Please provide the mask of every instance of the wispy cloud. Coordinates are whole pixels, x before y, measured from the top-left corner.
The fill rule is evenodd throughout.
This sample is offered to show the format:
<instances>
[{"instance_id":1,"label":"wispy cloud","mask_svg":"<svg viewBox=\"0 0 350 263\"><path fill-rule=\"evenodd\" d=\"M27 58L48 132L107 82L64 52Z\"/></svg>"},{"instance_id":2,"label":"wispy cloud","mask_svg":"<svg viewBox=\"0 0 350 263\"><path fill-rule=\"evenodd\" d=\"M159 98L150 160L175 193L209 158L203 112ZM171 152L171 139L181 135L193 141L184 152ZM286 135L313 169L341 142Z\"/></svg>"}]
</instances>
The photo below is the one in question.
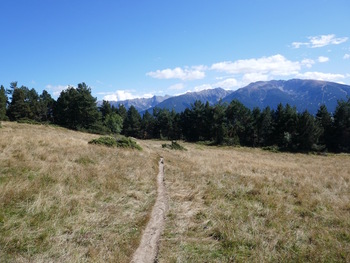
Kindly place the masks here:
<instances>
[{"instance_id":1,"label":"wispy cloud","mask_svg":"<svg viewBox=\"0 0 350 263\"><path fill-rule=\"evenodd\" d=\"M145 75L158 79L180 79L184 81L202 79L205 77L205 71L204 73L205 67L203 66L194 66L190 68L188 67L183 68L177 67L173 69L168 69L158 70L151 72L149 72Z\"/></svg>"},{"instance_id":2,"label":"wispy cloud","mask_svg":"<svg viewBox=\"0 0 350 263\"><path fill-rule=\"evenodd\" d=\"M295 62L288 60L283 56L279 54L277 55L255 59L251 59L239 60L233 62L229 61L222 62L216 63L211 66L211 69L231 74L251 74L249 73L259 74L279 76L286 76L296 74L298 73L301 67L299 62Z\"/></svg>"},{"instance_id":3,"label":"wispy cloud","mask_svg":"<svg viewBox=\"0 0 350 263\"><path fill-rule=\"evenodd\" d=\"M336 37L335 34L330 34L326 35L312 36L308 37L309 42L294 42L293 41L292 46L297 49L303 46L305 46L311 48L318 48L330 45L337 45L346 42L348 39L348 37Z\"/></svg>"},{"instance_id":4,"label":"wispy cloud","mask_svg":"<svg viewBox=\"0 0 350 263\"><path fill-rule=\"evenodd\" d=\"M253 82L260 81L266 81L270 79L270 77L268 75L259 73L246 73L248 74L244 74L242 78L242 86L248 85L249 84Z\"/></svg>"},{"instance_id":5,"label":"wispy cloud","mask_svg":"<svg viewBox=\"0 0 350 263\"><path fill-rule=\"evenodd\" d=\"M329 58L324 56L319 56L318 58L318 62L322 63L330 61L329 60Z\"/></svg>"},{"instance_id":6,"label":"wispy cloud","mask_svg":"<svg viewBox=\"0 0 350 263\"><path fill-rule=\"evenodd\" d=\"M307 42L293 42L292 45L295 49L297 49L303 46L309 46L309 43Z\"/></svg>"},{"instance_id":7,"label":"wispy cloud","mask_svg":"<svg viewBox=\"0 0 350 263\"><path fill-rule=\"evenodd\" d=\"M301 62L302 65L308 67L306 68L311 68L314 63L315 65L315 61L311 59L303 59Z\"/></svg>"},{"instance_id":8,"label":"wispy cloud","mask_svg":"<svg viewBox=\"0 0 350 263\"><path fill-rule=\"evenodd\" d=\"M327 81L341 82L342 79L346 78L346 76L341 74L326 73L318 72L307 72L303 73L300 73L296 75L296 77L304 79L313 79Z\"/></svg>"},{"instance_id":9,"label":"wispy cloud","mask_svg":"<svg viewBox=\"0 0 350 263\"><path fill-rule=\"evenodd\" d=\"M257 58L243 59L231 61L223 61L214 63L210 66L203 66L167 69L147 73L150 77L161 79L180 79L184 81L193 79L204 79L204 81L195 81L197 85L192 87L188 84L180 83L170 86L167 90L175 90L183 93L184 90L189 88L193 91L198 91L220 87L229 90L235 90L253 82L262 81L266 81L274 79L297 78L331 81L342 83L341 81L348 78L348 76L341 74L317 72L318 71L310 71L314 64L327 62L331 59L326 56L318 56L315 60L308 58L292 61L280 54L270 56ZM347 38L336 38L333 34L328 37L309 37L310 42L304 44L313 47L330 44L338 44L347 40ZM350 59L350 54L345 54L343 59ZM307 73L304 69L308 69ZM205 78L207 73L208 78Z\"/></svg>"},{"instance_id":10,"label":"wispy cloud","mask_svg":"<svg viewBox=\"0 0 350 263\"><path fill-rule=\"evenodd\" d=\"M220 88L231 90L237 88L239 85L238 81L234 78L230 78L226 79L216 83L215 86L216 87L222 87Z\"/></svg>"},{"instance_id":11,"label":"wispy cloud","mask_svg":"<svg viewBox=\"0 0 350 263\"><path fill-rule=\"evenodd\" d=\"M201 85L194 87L194 91L198 92L199 91L210 89L212 89L216 87L216 86L214 87L210 84L205 84Z\"/></svg>"},{"instance_id":12,"label":"wispy cloud","mask_svg":"<svg viewBox=\"0 0 350 263\"><path fill-rule=\"evenodd\" d=\"M130 91L124 90L118 90L114 92L104 96L103 99L107 101L121 101L130 99L134 99L135 97Z\"/></svg>"},{"instance_id":13,"label":"wispy cloud","mask_svg":"<svg viewBox=\"0 0 350 263\"><path fill-rule=\"evenodd\" d=\"M111 101L121 101L134 99L139 98L150 98L154 96L154 94L152 93L139 94L135 94L133 91L127 90L117 90L114 92L101 92L97 94L104 95L102 100Z\"/></svg>"},{"instance_id":14,"label":"wispy cloud","mask_svg":"<svg viewBox=\"0 0 350 263\"><path fill-rule=\"evenodd\" d=\"M60 93L64 90L65 90L69 87L72 87L72 85L55 85L48 84L45 88L55 97L59 97Z\"/></svg>"}]
</instances>

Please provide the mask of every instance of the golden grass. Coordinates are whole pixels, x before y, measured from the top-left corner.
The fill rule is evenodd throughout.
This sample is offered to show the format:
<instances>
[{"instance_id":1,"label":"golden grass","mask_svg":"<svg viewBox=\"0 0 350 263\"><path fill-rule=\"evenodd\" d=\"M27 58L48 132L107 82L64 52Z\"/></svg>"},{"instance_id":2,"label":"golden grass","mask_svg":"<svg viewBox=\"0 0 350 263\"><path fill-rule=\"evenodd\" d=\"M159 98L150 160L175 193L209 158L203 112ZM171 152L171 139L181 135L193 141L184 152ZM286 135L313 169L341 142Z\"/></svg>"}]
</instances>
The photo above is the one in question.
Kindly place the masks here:
<instances>
[{"instance_id":1,"label":"golden grass","mask_svg":"<svg viewBox=\"0 0 350 263\"><path fill-rule=\"evenodd\" d=\"M71 131L61 128L3 122L0 131L0 260L4 262L129 262L133 252L137 248L141 233L146 223L156 195L157 156L146 150L139 151L111 148L87 144L90 140L99 136Z\"/></svg>"},{"instance_id":2,"label":"golden grass","mask_svg":"<svg viewBox=\"0 0 350 263\"><path fill-rule=\"evenodd\" d=\"M60 128L3 122L0 131L0 260L11 262L128 262L136 248L155 199L159 156L165 157L165 182L169 197L169 209L165 224L165 230L160 243L158 262L350 262L350 155L336 155L322 156L268 152L257 149L220 147L208 147L200 145L181 143L189 151L176 151L161 147L162 141L139 141L144 151L112 149L88 144L90 140L99 136L70 131Z\"/></svg>"},{"instance_id":3,"label":"golden grass","mask_svg":"<svg viewBox=\"0 0 350 263\"><path fill-rule=\"evenodd\" d=\"M197 145L183 144L188 150L187 152L173 151L159 148L160 142L149 142L150 146L163 155L165 159L165 178L169 194L170 209L166 222L166 227L161 244L159 262L337 262L350 262L350 155L342 155L318 156L312 155L265 152L259 149L206 147Z\"/></svg>"}]
</instances>

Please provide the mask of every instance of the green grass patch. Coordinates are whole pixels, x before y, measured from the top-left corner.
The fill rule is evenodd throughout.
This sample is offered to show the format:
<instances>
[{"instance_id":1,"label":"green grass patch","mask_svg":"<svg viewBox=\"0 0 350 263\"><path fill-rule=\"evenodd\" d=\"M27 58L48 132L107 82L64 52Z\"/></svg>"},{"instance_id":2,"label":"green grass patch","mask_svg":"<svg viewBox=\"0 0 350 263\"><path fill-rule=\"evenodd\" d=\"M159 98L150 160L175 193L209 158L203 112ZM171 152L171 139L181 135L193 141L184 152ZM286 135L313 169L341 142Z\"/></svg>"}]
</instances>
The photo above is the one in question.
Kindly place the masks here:
<instances>
[{"instance_id":1,"label":"green grass patch","mask_svg":"<svg viewBox=\"0 0 350 263\"><path fill-rule=\"evenodd\" d=\"M186 148L182 146L178 143L176 141L172 141L171 144L162 144L162 148L166 148L174 150L188 151L187 150Z\"/></svg>"},{"instance_id":2,"label":"green grass patch","mask_svg":"<svg viewBox=\"0 0 350 263\"><path fill-rule=\"evenodd\" d=\"M107 136L103 136L96 139L92 139L94 140L89 141L89 144L103 145L109 147L113 147L117 146L117 142L115 138Z\"/></svg>"},{"instance_id":3,"label":"green grass patch","mask_svg":"<svg viewBox=\"0 0 350 263\"><path fill-rule=\"evenodd\" d=\"M109 136L102 136L102 137L89 141L89 144L103 145L109 147L129 148L131 149L142 150L141 146L138 145L137 142L128 137L120 136L118 138L114 138Z\"/></svg>"},{"instance_id":4,"label":"green grass patch","mask_svg":"<svg viewBox=\"0 0 350 263\"><path fill-rule=\"evenodd\" d=\"M120 137L116 139L117 147L124 148L129 148L138 150L142 150L141 146L138 145L137 142L128 137Z\"/></svg>"}]
</instances>

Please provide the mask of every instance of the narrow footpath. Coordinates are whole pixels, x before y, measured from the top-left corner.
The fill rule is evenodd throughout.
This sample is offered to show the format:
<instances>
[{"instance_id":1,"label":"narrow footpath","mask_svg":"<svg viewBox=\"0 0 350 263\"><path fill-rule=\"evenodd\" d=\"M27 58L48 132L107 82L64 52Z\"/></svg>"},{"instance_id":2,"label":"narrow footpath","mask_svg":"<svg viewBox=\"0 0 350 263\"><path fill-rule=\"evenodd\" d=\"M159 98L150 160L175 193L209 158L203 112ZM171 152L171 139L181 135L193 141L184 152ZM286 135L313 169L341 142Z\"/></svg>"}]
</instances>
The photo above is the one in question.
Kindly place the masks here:
<instances>
[{"instance_id":1,"label":"narrow footpath","mask_svg":"<svg viewBox=\"0 0 350 263\"><path fill-rule=\"evenodd\" d=\"M168 201L166 195L166 190L164 182L164 161L162 157L159 162L159 172L157 178L157 198L154 206L151 213L151 217L142 236L140 244L133 256L132 263L153 263L157 261L157 257L159 246L159 241L164 227L165 215L168 208Z\"/></svg>"}]
</instances>

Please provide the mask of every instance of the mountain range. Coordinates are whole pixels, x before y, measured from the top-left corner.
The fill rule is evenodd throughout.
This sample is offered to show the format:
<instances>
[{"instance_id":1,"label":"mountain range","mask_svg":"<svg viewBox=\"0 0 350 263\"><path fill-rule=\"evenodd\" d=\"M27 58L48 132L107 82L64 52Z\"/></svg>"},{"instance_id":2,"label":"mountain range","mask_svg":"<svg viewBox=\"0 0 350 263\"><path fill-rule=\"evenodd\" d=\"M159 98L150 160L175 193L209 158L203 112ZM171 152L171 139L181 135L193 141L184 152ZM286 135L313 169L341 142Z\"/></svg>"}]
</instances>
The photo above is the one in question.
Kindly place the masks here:
<instances>
[{"instance_id":1,"label":"mountain range","mask_svg":"<svg viewBox=\"0 0 350 263\"><path fill-rule=\"evenodd\" d=\"M170 95L167 95L163 96L154 96L150 98L139 98L127 100L117 101L109 101L110 105L116 107L120 106L118 105L123 105L128 109L132 106L133 106L140 112L146 111L146 110L154 107L158 105L165 100L166 100L172 97ZM103 102L99 101L98 104L99 105Z\"/></svg>"},{"instance_id":2,"label":"mountain range","mask_svg":"<svg viewBox=\"0 0 350 263\"><path fill-rule=\"evenodd\" d=\"M299 112L306 110L315 115L321 104L325 104L329 112L334 112L338 100L350 98L350 86L332 82L314 80L292 79L290 80L281 80L261 81L249 84L248 86L241 88L235 91L225 90L219 87L214 89L210 89L197 92L190 92L177 96L155 96L151 98L144 98L121 101L110 101L111 105L117 106L122 104L128 109L132 104L141 114L147 110L152 113L154 107L165 108L170 110L174 109L177 113L183 111L198 99L204 103L208 101L210 105L214 105L220 101L228 103L235 99L239 100L247 107L251 109L258 107L262 109L268 106L274 110L279 103L285 104L289 104L296 107Z\"/></svg>"}]
</instances>

